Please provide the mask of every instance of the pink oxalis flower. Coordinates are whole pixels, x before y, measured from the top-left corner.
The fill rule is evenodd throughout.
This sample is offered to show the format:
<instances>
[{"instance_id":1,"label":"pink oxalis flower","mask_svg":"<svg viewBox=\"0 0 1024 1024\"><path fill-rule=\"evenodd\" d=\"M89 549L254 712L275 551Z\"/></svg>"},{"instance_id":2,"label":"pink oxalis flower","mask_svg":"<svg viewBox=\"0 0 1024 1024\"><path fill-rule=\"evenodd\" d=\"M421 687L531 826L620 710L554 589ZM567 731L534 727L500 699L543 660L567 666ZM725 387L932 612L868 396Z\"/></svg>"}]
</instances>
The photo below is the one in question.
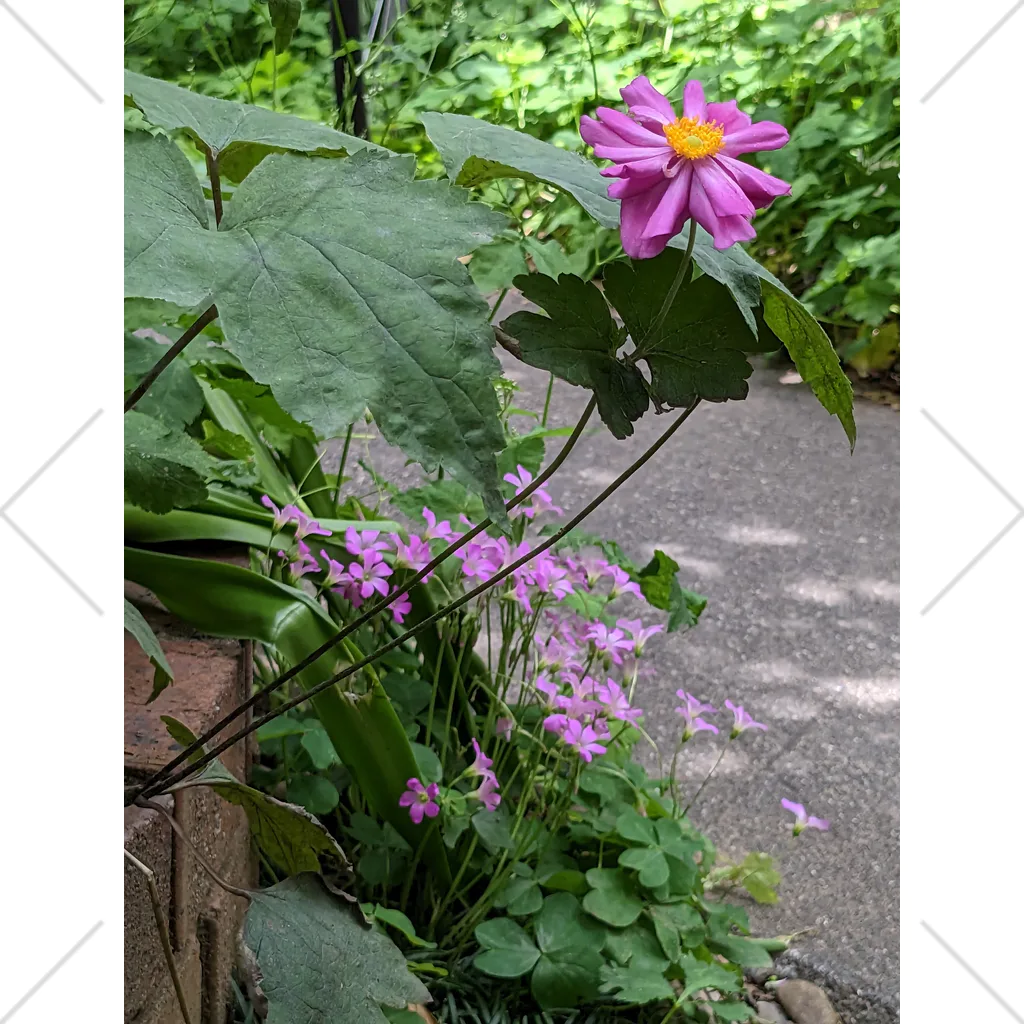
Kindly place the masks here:
<instances>
[{"instance_id":1,"label":"pink oxalis flower","mask_svg":"<svg viewBox=\"0 0 1024 1024\"><path fill-rule=\"evenodd\" d=\"M782 807L796 816L793 828L793 835L798 836L805 828L811 828L827 832L831 826L828 820L808 815L803 805L784 798L780 801Z\"/></svg>"},{"instance_id":2,"label":"pink oxalis flower","mask_svg":"<svg viewBox=\"0 0 1024 1024\"><path fill-rule=\"evenodd\" d=\"M474 760L469 767L469 772L474 775L484 776L493 775L491 768L493 761L482 750L476 738L471 740L472 745L475 756Z\"/></svg>"},{"instance_id":3,"label":"pink oxalis flower","mask_svg":"<svg viewBox=\"0 0 1024 1024\"><path fill-rule=\"evenodd\" d=\"M707 103L699 80L688 81L683 92L683 115L678 118L669 100L641 75L620 91L630 115L604 106L597 109L598 119L582 116L580 132L597 156L614 162L600 173L619 179L609 186L608 197L621 200L621 236L624 249L631 258L648 258L658 255L691 217L712 235L715 248L723 249L756 236L750 222L756 210L769 206L775 197L791 193L791 185L735 158L742 154L782 148L790 139L787 130L770 120L753 123L750 116L737 109L736 101Z\"/></svg>"},{"instance_id":4,"label":"pink oxalis flower","mask_svg":"<svg viewBox=\"0 0 1024 1024\"><path fill-rule=\"evenodd\" d=\"M709 731L717 735L719 731L717 727L707 722L702 718L698 716L706 712L714 713L716 710L712 705L704 703L686 691L681 689L676 691L676 694L684 704L675 708L675 712L683 716L685 724L682 739L684 743L699 731Z\"/></svg>"},{"instance_id":5,"label":"pink oxalis flower","mask_svg":"<svg viewBox=\"0 0 1024 1024\"><path fill-rule=\"evenodd\" d=\"M570 719L562 732L562 739L572 748L576 750L582 760L586 762L592 761L594 755L604 754L607 748L597 741L598 735L590 725L585 726L577 720Z\"/></svg>"},{"instance_id":6,"label":"pink oxalis flower","mask_svg":"<svg viewBox=\"0 0 1024 1024\"><path fill-rule=\"evenodd\" d=\"M500 787L496 777L488 771L483 777L481 783L477 789L468 793L468 797L480 801L486 811L494 812L501 802L501 797L498 791Z\"/></svg>"},{"instance_id":7,"label":"pink oxalis flower","mask_svg":"<svg viewBox=\"0 0 1024 1024\"><path fill-rule=\"evenodd\" d=\"M725 707L734 714L734 723L730 733L730 739L733 739L748 729L758 729L766 732L769 726L756 722L748 712L740 705L736 705L728 699L724 703Z\"/></svg>"},{"instance_id":8,"label":"pink oxalis flower","mask_svg":"<svg viewBox=\"0 0 1024 1024\"><path fill-rule=\"evenodd\" d=\"M410 598L406 595L401 595L390 604L388 608L396 623L403 624L405 616L411 611L412 607Z\"/></svg>"},{"instance_id":9,"label":"pink oxalis flower","mask_svg":"<svg viewBox=\"0 0 1024 1024\"><path fill-rule=\"evenodd\" d=\"M496 720L494 728L496 735L501 737L504 741L510 741L515 724L514 718L508 717L502 717Z\"/></svg>"},{"instance_id":10,"label":"pink oxalis flower","mask_svg":"<svg viewBox=\"0 0 1024 1024\"><path fill-rule=\"evenodd\" d=\"M408 807L410 816L414 824L420 824L425 816L433 818L438 815L440 808L436 800L439 793L439 787L437 783L432 783L425 788L418 778L409 778L407 782L407 790L399 797L399 807Z\"/></svg>"}]
</instances>

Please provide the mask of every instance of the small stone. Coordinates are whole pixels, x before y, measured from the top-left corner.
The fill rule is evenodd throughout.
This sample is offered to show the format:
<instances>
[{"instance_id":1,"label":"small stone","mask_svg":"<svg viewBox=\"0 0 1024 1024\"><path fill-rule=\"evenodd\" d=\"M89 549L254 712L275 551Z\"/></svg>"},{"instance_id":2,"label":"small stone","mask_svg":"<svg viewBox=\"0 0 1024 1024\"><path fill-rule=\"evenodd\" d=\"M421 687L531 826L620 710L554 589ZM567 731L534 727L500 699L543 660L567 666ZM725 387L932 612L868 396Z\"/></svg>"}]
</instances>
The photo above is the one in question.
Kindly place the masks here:
<instances>
[{"instance_id":1,"label":"small stone","mask_svg":"<svg viewBox=\"0 0 1024 1024\"><path fill-rule=\"evenodd\" d=\"M775 967L762 967L746 968L744 971L745 976L756 985L764 985L767 980L775 974Z\"/></svg>"},{"instance_id":2,"label":"small stone","mask_svg":"<svg viewBox=\"0 0 1024 1024\"><path fill-rule=\"evenodd\" d=\"M764 1022L764 1024L789 1024L789 1019L780 1007L778 1003L764 1000L759 1000L756 1004L757 1018L759 1022Z\"/></svg>"},{"instance_id":3,"label":"small stone","mask_svg":"<svg viewBox=\"0 0 1024 1024\"><path fill-rule=\"evenodd\" d=\"M796 1024L841 1024L840 1019L824 991L814 984L802 979L789 979L779 984L775 990L776 998Z\"/></svg>"}]
</instances>

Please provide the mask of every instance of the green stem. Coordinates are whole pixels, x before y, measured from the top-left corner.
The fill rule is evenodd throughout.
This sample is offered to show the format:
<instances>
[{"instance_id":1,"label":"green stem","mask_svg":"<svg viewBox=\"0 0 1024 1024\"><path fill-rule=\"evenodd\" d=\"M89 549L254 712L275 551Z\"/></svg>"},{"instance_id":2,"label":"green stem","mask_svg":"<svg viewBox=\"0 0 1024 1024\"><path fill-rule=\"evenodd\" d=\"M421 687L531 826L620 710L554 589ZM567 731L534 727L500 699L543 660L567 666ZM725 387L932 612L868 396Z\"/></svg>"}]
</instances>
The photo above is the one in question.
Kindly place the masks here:
<instances>
[{"instance_id":1,"label":"green stem","mask_svg":"<svg viewBox=\"0 0 1024 1024\"><path fill-rule=\"evenodd\" d=\"M344 478L344 472L347 461L354 427L354 423L349 425L346 434L338 470L336 488L334 498L334 505L336 514L340 517L340 496Z\"/></svg>"},{"instance_id":2,"label":"green stem","mask_svg":"<svg viewBox=\"0 0 1024 1024\"><path fill-rule=\"evenodd\" d=\"M685 277L689 269L692 258L692 252L695 242L697 223L695 219L691 218L690 223L690 229L687 246L675 278L665 298L657 316L642 341L645 342L660 330L673 304ZM636 348L640 349L642 343L638 343Z\"/></svg>"},{"instance_id":3,"label":"green stem","mask_svg":"<svg viewBox=\"0 0 1024 1024\"><path fill-rule=\"evenodd\" d=\"M555 378L555 376L552 372L549 376L541 422L542 427L547 427L550 406Z\"/></svg>"},{"instance_id":4,"label":"green stem","mask_svg":"<svg viewBox=\"0 0 1024 1024\"><path fill-rule=\"evenodd\" d=\"M509 289L508 287L501 290L489 313L488 319L488 323L492 323L504 299L508 293Z\"/></svg>"},{"instance_id":5,"label":"green stem","mask_svg":"<svg viewBox=\"0 0 1024 1024\"><path fill-rule=\"evenodd\" d=\"M717 769L725 755L730 743L732 742L732 736L722 749L715 763L712 767L683 811L681 817L685 817L700 796L709 780Z\"/></svg>"}]
</instances>

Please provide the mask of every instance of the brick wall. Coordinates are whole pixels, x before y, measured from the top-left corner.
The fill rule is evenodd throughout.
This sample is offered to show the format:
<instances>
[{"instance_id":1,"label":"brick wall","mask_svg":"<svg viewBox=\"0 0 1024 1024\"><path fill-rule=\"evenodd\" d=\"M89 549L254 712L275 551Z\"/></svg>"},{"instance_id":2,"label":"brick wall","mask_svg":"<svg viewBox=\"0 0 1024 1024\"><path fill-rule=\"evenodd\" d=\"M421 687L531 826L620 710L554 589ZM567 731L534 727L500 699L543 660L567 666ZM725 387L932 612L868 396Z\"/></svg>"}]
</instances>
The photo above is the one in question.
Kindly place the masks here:
<instances>
[{"instance_id":1,"label":"brick wall","mask_svg":"<svg viewBox=\"0 0 1024 1024\"><path fill-rule=\"evenodd\" d=\"M125 782L133 782L159 768L180 749L169 737L159 716L171 715L199 734L249 694L252 681L250 644L203 637L168 614L146 590L126 583L126 594L141 611L159 638L176 679L151 705L145 703L152 687L152 667L132 636L125 632ZM230 975L235 962L238 934L248 901L219 888L158 811L131 806L125 809L125 848L154 871L190 1013L192 1024L225 1024L231 1000ZM125 861L125 1024L181 1024L182 1018L165 962L144 876ZM201 786L158 799L173 812L197 849L223 879L238 887L253 888L258 877L244 813ZM239 777L245 777L252 748L244 740L223 755L224 764Z\"/></svg>"}]
</instances>

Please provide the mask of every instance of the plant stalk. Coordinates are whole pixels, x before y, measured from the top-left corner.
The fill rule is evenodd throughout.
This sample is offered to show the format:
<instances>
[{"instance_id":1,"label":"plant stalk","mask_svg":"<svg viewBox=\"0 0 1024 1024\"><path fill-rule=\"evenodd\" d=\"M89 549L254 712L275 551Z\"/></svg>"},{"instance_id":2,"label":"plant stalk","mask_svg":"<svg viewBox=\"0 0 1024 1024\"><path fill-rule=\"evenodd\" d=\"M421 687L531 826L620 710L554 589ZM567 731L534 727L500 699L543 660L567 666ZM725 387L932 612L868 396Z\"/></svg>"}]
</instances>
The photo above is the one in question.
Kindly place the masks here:
<instances>
[{"instance_id":1,"label":"plant stalk","mask_svg":"<svg viewBox=\"0 0 1024 1024\"><path fill-rule=\"evenodd\" d=\"M145 376L125 401L124 412L130 411L148 391L159 376L201 331L218 316L216 304L212 304L193 322Z\"/></svg>"},{"instance_id":2,"label":"plant stalk","mask_svg":"<svg viewBox=\"0 0 1024 1024\"><path fill-rule=\"evenodd\" d=\"M690 229L687 246L680 266L656 318L644 338L644 343L649 338L655 335L664 323L690 267L696 234L697 222L691 217L690 224ZM637 348L642 347L638 343Z\"/></svg>"}]
</instances>

